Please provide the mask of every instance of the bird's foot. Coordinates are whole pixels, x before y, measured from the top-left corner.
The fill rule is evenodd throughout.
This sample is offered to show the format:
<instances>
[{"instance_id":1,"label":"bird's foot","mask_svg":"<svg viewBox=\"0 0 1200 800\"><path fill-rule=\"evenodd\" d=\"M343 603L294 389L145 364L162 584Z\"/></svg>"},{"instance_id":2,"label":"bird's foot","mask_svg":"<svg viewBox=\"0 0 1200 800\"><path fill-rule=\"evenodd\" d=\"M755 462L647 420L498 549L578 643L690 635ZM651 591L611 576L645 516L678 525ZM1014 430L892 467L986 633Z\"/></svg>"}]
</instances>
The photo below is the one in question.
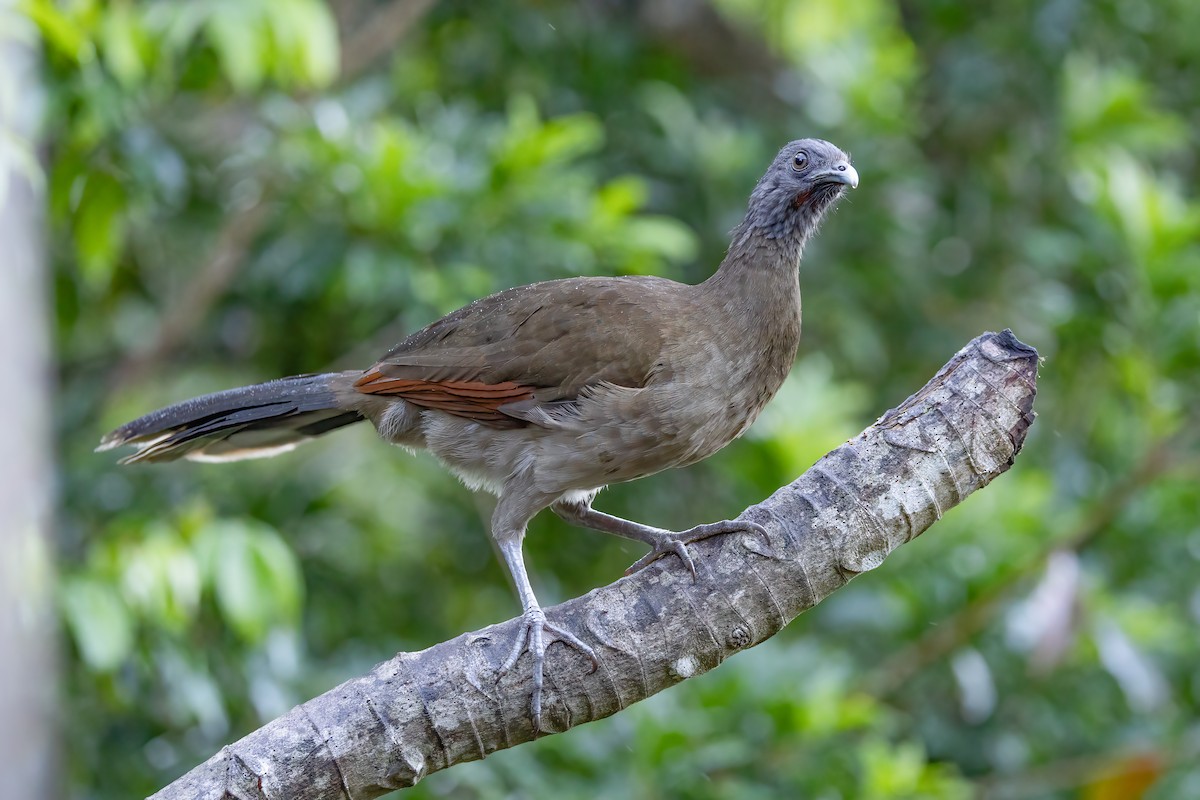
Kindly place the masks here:
<instances>
[{"instance_id":1,"label":"bird's foot","mask_svg":"<svg viewBox=\"0 0 1200 800\"><path fill-rule=\"evenodd\" d=\"M744 520L726 520L718 522L699 525L686 531L678 532L662 531L660 535L656 535L652 543L652 550L625 570L625 574L630 575L646 567L658 559L671 554L677 555L696 581L697 573L694 561L688 549L689 544L718 535L739 532L757 535L769 546L769 537L765 528L757 523Z\"/></svg>"},{"instance_id":2,"label":"bird's foot","mask_svg":"<svg viewBox=\"0 0 1200 800\"><path fill-rule=\"evenodd\" d=\"M515 666L521 655L528 649L533 659L533 689L531 703L531 712L535 734L541 730L541 709L545 656L546 648L556 640L579 651L591 660L593 673L598 668L599 661L593 649L570 632L548 622L542 609L536 605L526 609L522 616L523 624L510 655L499 671L499 675L503 675Z\"/></svg>"}]
</instances>

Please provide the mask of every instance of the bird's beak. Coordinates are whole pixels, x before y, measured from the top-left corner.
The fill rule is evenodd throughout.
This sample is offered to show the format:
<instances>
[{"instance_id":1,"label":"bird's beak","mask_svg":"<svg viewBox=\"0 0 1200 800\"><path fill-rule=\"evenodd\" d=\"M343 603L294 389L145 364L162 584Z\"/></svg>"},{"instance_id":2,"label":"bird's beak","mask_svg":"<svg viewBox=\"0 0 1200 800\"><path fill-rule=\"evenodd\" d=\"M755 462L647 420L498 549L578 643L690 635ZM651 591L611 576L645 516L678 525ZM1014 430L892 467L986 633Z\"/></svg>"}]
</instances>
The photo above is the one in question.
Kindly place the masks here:
<instances>
[{"instance_id":1,"label":"bird's beak","mask_svg":"<svg viewBox=\"0 0 1200 800\"><path fill-rule=\"evenodd\" d=\"M857 188L859 181L859 177L857 171L848 161L840 160L832 165L830 168L817 176L818 179L827 182L844 184L852 188Z\"/></svg>"}]
</instances>

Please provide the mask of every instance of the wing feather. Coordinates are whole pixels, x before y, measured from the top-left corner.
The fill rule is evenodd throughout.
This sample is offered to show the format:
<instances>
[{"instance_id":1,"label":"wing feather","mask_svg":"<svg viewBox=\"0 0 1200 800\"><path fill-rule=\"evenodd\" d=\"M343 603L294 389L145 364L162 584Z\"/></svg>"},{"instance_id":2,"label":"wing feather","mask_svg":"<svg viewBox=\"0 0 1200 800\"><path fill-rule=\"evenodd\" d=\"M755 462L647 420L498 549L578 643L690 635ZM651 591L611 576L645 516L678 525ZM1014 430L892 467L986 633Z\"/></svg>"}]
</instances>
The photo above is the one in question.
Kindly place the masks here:
<instances>
[{"instance_id":1,"label":"wing feather","mask_svg":"<svg viewBox=\"0 0 1200 800\"><path fill-rule=\"evenodd\" d=\"M673 305L682 301L686 287L656 277L586 278L554 281L511 289L477 301L442 318L402 341L357 380L354 389L365 394L401 397L410 403L503 428L547 424L555 415L538 411L540 405L557 413L592 388L603 384L642 387L659 362L663 346L662 322L671 318Z\"/></svg>"}]
</instances>

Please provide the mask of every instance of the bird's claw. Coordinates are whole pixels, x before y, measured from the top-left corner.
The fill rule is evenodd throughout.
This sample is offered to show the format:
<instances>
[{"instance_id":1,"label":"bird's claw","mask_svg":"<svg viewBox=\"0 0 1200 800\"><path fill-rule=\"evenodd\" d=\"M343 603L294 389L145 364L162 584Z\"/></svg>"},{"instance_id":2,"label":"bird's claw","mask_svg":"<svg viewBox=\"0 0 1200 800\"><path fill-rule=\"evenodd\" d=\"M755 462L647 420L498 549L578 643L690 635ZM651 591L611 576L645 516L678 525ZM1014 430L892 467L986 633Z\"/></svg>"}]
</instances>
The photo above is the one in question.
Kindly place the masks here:
<instances>
[{"instance_id":1,"label":"bird's claw","mask_svg":"<svg viewBox=\"0 0 1200 800\"><path fill-rule=\"evenodd\" d=\"M556 641L577 649L592 661L592 673L599 667L599 660L594 650L569 631L547 622L544 611L539 607L535 606L526 610L522 616L522 627L511 652L497 674L498 678L513 668L527 649L533 658L533 689L531 701L531 714L535 733L541 730L541 703L544 680L545 652L549 645Z\"/></svg>"},{"instance_id":2,"label":"bird's claw","mask_svg":"<svg viewBox=\"0 0 1200 800\"><path fill-rule=\"evenodd\" d=\"M668 533L656 541L650 552L645 555L625 570L625 575L630 575L643 569L664 556L674 554L678 556L695 581L697 577L697 572L694 561L687 547L691 540L682 540L683 533Z\"/></svg>"},{"instance_id":3,"label":"bird's claw","mask_svg":"<svg viewBox=\"0 0 1200 800\"><path fill-rule=\"evenodd\" d=\"M726 520L718 522L703 524L681 532L664 531L655 541L650 552L626 569L625 574L630 575L646 567L662 557L673 554L678 556L695 581L697 577L695 563L688 549L688 545L717 535L740 532L755 534L761 538L769 548L770 543L769 536L765 528L760 524L746 520Z\"/></svg>"}]
</instances>

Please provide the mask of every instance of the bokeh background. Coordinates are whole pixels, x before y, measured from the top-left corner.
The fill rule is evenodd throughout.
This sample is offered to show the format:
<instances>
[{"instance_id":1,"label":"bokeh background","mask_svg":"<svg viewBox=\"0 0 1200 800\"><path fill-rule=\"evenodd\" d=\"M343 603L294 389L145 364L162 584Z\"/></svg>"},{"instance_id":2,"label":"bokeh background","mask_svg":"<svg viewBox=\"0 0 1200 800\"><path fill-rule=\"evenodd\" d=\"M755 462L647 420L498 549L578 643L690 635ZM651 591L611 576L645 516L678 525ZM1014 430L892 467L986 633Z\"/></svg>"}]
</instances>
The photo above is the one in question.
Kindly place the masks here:
<instances>
[{"instance_id":1,"label":"bokeh background","mask_svg":"<svg viewBox=\"0 0 1200 800\"><path fill-rule=\"evenodd\" d=\"M1005 326L1043 353L1037 423L1015 470L760 648L608 720L432 776L408 794L415 798L1200 798L1200 447L1200 211L1196 131L1200 126L1200 5L1192 0L926 0L612 0L517 2L374 0L27 0L5 25L24 29L42 50L44 190L58 376L58 586L64 786L70 798L117 799L151 792L245 732L400 650L418 649L519 611L485 533L489 507L424 458L381 445L363 425L268 462L123 468L91 450L102 433L137 414L195 394L294 373L363 366L408 332L478 296L513 285L570 275L655 274L695 283L713 271L753 184L781 143L804 135L828 138L850 152L863 179L805 255L805 338L791 379L751 432L707 463L605 491L599 508L674 529L731 516L789 480L919 386L969 338ZM540 516L526 545L535 585L548 605L615 579L642 551Z\"/></svg>"}]
</instances>

